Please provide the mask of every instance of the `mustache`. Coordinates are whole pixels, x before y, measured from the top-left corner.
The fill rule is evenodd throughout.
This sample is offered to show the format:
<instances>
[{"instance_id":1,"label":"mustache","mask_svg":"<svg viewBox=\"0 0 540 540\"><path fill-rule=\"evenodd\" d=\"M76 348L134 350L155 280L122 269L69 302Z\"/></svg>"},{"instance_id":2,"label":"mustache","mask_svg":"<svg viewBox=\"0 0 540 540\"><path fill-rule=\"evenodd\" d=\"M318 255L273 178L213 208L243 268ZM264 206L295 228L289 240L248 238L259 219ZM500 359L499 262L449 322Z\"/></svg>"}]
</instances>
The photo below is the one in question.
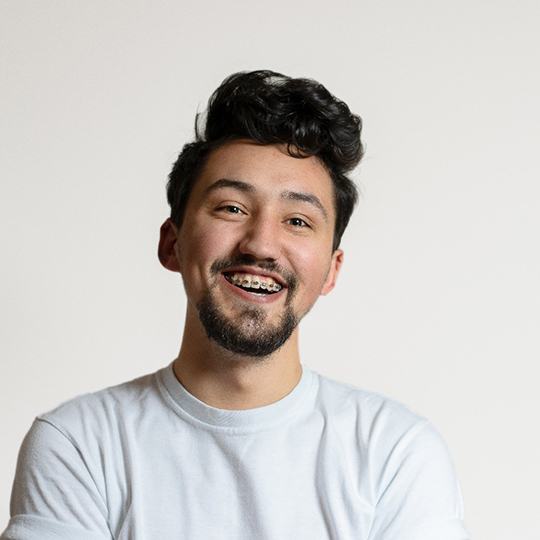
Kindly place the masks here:
<instances>
[{"instance_id":1,"label":"mustache","mask_svg":"<svg viewBox=\"0 0 540 540\"><path fill-rule=\"evenodd\" d=\"M298 280L294 274L274 261L264 260L257 260L256 258L249 255L239 255L239 256L224 258L214 261L210 268L212 275L216 275L221 273L234 266L250 266L256 269L264 270L278 274L290 290L292 294L298 285Z\"/></svg>"}]
</instances>

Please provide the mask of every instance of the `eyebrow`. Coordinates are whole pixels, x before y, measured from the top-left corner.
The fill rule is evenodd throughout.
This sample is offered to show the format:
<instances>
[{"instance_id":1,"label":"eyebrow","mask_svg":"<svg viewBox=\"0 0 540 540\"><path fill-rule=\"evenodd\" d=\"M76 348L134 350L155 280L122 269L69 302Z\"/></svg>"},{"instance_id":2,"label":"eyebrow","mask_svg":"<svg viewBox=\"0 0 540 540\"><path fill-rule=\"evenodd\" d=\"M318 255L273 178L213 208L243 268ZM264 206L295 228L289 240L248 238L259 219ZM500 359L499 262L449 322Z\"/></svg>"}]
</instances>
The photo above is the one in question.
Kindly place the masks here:
<instances>
[{"instance_id":1,"label":"eyebrow","mask_svg":"<svg viewBox=\"0 0 540 540\"><path fill-rule=\"evenodd\" d=\"M285 191L280 194L282 199L298 201L303 202L310 204L319 210L322 214L326 222L328 219L328 215L326 210L318 197L313 194L309 193L289 191Z\"/></svg>"},{"instance_id":2,"label":"eyebrow","mask_svg":"<svg viewBox=\"0 0 540 540\"><path fill-rule=\"evenodd\" d=\"M255 192L255 187L251 184L240 180L221 178L209 186L205 190L205 194L209 194L209 193L219 189L227 188L231 188L236 189L243 192Z\"/></svg>"},{"instance_id":3,"label":"eyebrow","mask_svg":"<svg viewBox=\"0 0 540 540\"><path fill-rule=\"evenodd\" d=\"M311 193L291 191L287 190L280 193L280 199L304 202L310 204L318 210L320 211L326 222L328 219L328 214L326 210L318 197ZM253 185L244 181L233 179L221 178L209 186L205 190L205 194L208 194L216 190L227 188L235 189L245 193L253 193L257 190Z\"/></svg>"}]
</instances>

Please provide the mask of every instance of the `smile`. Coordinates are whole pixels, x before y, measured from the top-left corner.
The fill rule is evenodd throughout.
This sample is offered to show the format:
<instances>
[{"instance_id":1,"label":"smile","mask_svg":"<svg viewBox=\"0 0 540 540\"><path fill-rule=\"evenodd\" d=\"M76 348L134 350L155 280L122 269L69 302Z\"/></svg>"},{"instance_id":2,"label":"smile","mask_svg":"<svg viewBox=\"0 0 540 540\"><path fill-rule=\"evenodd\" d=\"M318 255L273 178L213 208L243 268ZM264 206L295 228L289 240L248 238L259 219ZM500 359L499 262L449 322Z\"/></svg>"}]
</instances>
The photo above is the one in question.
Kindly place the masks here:
<instances>
[{"instance_id":1,"label":"smile","mask_svg":"<svg viewBox=\"0 0 540 540\"><path fill-rule=\"evenodd\" d=\"M272 283L267 279L269 276L259 276L252 274L247 274L244 272L233 271L221 273L223 287L235 297L241 300L261 305L270 305L280 301L280 300L288 291L287 287L276 282ZM252 276L258 278L259 288L253 288L253 279L248 288L248 284L242 285L247 278L242 277L246 275ZM280 287L279 291L274 291L274 283ZM232 278L236 275L235 281L239 284L233 283ZM266 287L261 287L263 280ZM243 280L239 281L240 273ZM255 279L255 287L257 286L257 279Z\"/></svg>"},{"instance_id":2,"label":"smile","mask_svg":"<svg viewBox=\"0 0 540 540\"><path fill-rule=\"evenodd\" d=\"M272 295L282 290L282 286L270 277L238 272L232 272L223 274L227 281L237 287L255 294L262 295Z\"/></svg>"}]
</instances>

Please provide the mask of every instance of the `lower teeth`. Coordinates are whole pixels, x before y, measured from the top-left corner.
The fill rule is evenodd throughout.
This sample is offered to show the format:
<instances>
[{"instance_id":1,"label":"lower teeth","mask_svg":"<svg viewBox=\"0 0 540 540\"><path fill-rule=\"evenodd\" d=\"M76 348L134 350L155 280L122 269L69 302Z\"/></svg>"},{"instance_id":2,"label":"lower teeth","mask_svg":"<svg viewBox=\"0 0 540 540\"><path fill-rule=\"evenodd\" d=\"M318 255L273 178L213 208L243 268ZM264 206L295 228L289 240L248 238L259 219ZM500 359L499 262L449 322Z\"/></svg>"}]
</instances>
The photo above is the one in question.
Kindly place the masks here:
<instances>
[{"instance_id":1,"label":"lower teeth","mask_svg":"<svg viewBox=\"0 0 540 540\"><path fill-rule=\"evenodd\" d=\"M240 286L239 288L255 294L272 294L271 292L265 289L254 289L242 287Z\"/></svg>"}]
</instances>

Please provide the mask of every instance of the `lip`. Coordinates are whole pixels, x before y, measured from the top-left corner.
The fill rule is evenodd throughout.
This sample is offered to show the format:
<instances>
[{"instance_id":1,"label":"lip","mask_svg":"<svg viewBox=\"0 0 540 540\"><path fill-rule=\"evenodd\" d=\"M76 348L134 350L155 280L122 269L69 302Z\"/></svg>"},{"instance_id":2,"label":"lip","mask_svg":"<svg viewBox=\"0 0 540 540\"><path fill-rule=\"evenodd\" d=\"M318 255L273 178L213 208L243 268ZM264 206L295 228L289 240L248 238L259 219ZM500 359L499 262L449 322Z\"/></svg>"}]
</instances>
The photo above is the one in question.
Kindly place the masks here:
<instances>
[{"instance_id":1,"label":"lip","mask_svg":"<svg viewBox=\"0 0 540 540\"><path fill-rule=\"evenodd\" d=\"M276 293L264 295L258 295L247 291L241 288L234 285L227 280L223 274L221 274L221 280L226 288L243 299L253 303L264 304L268 304L276 302L285 294L286 289L285 287ZM267 274L257 274L260 275L269 275ZM239 272L241 270L235 270Z\"/></svg>"},{"instance_id":2,"label":"lip","mask_svg":"<svg viewBox=\"0 0 540 540\"><path fill-rule=\"evenodd\" d=\"M236 272L241 273L245 273L259 276L264 277L270 277L282 287L282 290L287 287L287 286L282 277L278 274L271 272L266 271L252 266L237 266L226 269L221 273L234 273Z\"/></svg>"}]
</instances>

